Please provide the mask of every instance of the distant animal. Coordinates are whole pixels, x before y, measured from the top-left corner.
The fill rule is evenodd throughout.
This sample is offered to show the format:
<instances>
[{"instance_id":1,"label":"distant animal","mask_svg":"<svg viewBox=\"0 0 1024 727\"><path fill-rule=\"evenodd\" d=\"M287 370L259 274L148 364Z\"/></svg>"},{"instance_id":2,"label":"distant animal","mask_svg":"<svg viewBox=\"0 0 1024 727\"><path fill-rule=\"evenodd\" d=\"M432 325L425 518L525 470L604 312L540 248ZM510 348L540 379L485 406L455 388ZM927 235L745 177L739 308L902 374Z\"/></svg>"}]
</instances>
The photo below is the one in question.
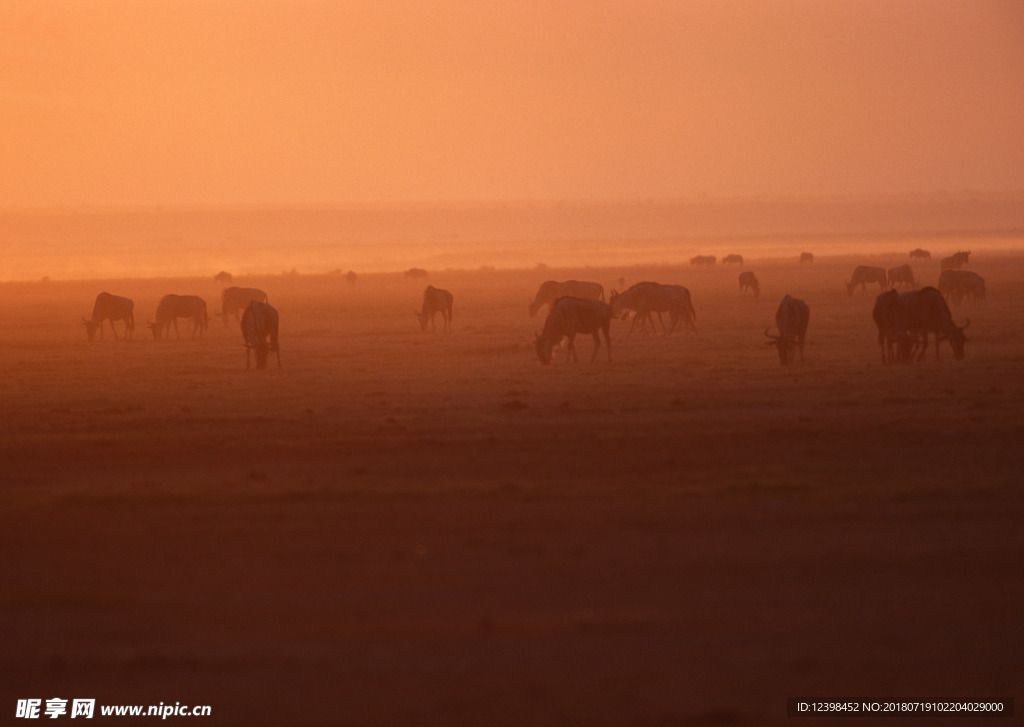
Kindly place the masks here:
<instances>
[{"instance_id":1,"label":"distant animal","mask_svg":"<svg viewBox=\"0 0 1024 727\"><path fill-rule=\"evenodd\" d=\"M986 298L985 279L973 271L955 270L943 270L940 275L938 283L938 289L947 300L956 305L960 305L966 297L973 304L984 302Z\"/></svg>"},{"instance_id":2,"label":"distant animal","mask_svg":"<svg viewBox=\"0 0 1024 727\"><path fill-rule=\"evenodd\" d=\"M346 273L345 278L346 282L351 285L357 283L357 274L351 270Z\"/></svg>"},{"instance_id":3,"label":"distant animal","mask_svg":"<svg viewBox=\"0 0 1024 727\"><path fill-rule=\"evenodd\" d=\"M419 279L428 277L428 273L425 269L413 267L405 271L404 276L410 279Z\"/></svg>"},{"instance_id":4,"label":"distant animal","mask_svg":"<svg viewBox=\"0 0 1024 727\"><path fill-rule=\"evenodd\" d=\"M255 354L256 369L265 369L269 351L275 351L277 358L278 368L281 368L278 338L279 332L279 316L277 310L268 303L252 299L247 305L241 317L240 326L246 349L246 368L250 369L250 350Z\"/></svg>"},{"instance_id":5,"label":"distant animal","mask_svg":"<svg viewBox=\"0 0 1024 727\"><path fill-rule=\"evenodd\" d=\"M100 292L96 297L92 314L90 319L81 319L86 329L88 340L93 342L95 333L98 329L100 336L100 340L103 340L103 322L108 319L116 341L117 334L114 324L114 320L123 320L125 324L125 338L132 338L134 331L134 303L131 299L110 294L106 292Z\"/></svg>"},{"instance_id":6,"label":"distant animal","mask_svg":"<svg viewBox=\"0 0 1024 727\"><path fill-rule=\"evenodd\" d=\"M887 274L885 268L866 266L861 265L854 269L851 281L845 284L848 291L848 295L852 296L854 290L859 284L865 293L867 283L878 283L882 290L886 289L887 279Z\"/></svg>"},{"instance_id":7,"label":"distant animal","mask_svg":"<svg viewBox=\"0 0 1024 727\"><path fill-rule=\"evenodd\" d=\"M964 265L968 263L970 251L959 251L951 256L944 258L940 261L940 270L958 270Z\"/></svg>"},{"instance_id":8,"label":"distant animal","mask_svg":"<svg viewBox=\"0 0 1024 727\"><path fill-rule=\"evenodd\" d=\"M690 259L690 264L696 266L710 266L715 264L717 259L712 255L699 255Z\"/></svg>"},{"instance_id":9,"label":"distant animal","mask_svg":"<svg viewBox=\"0 0 1024 727\"><path fill-rule=\"evenodd\" d=\"M580 333L593 335L595 345L591 361L595 359L600 346L599 332L603 333L608 351L608 361L612 360L610 336L611 307L605 302L589 298L561 297L553 304L545 322L542 332L535 337L535 347L538 358L543 365L551 364L553 347L564 337L568 339L567 360L578 362L574 344L575 336Z\"/></svg>"},{"instance_id":10,"label":"distant animal","mask_svg":"<svg viewBox=\"0 0 1024 727\"><path fill-rule=\"evenodd\" d=\"M931 256L930 251L919 248L917 248L909 252L909 257L914 258L922 259L931 260Z\"/></svg>"},{"instance_id":11,"label":"distant animal","mask_svg":"<svg viewBox=\"0 0 1024 727\"><path fill-rule=\"evenodd\" d=\"M432 331L436 333L436 326L434 322L434 314L441 312L443 319L443 331L451 332L453 297L449 291L428 285L424 292L422 306L422 310L414 313L421 325L421 330L426 331L427 323L431 325Z\"/></svg>"},{"instance_id":12,"label":"distant animal","mask_svg":"<svg viewBox=\"0 0 1024 727\"><path fill-rule=\"evenodd\" d=\"M744 259L742 255L736 254L730 254L723 257L722 262L724 264L737 264L741 265L744 263Z\"/></svg>"},{"instance_id":13,"label":"distant animal","mask_svg":"<svg viewBox=\"0 0 1024 727\"><path fill-rule=\"evenodd\" d=\"M231 283L233 278L231 274L227 272L222 270L214 276L214 282L219 283Z\"/></svg>"},{"instance_id":14,"label":"distant animal","mask_svg":"<svg viewBox=\"0 0 1024 727\"><path fill-rule=\"evenodd\" d=\"M535 297L530 301L528 306L530 317L535 317L542 306L552 304L561 297L573 297L600 300L605 300L603 285L595 282L568 280L563 282L548 280L541 284Z\"/></svg>"},{"instance_id":15,"label":"distant animal","mask_svg":"<svg viewBox=\"0 0 1024 727\"><path fill-rule=\"evenodd\" d=\"M631 335L638 321L648 321L654 329L652 312L662 313L667 311L670 315L671 328L666 331L663 323L662 328L666 335L671 334L681 319L687 329L696 333L695 313L690 292L686 287L678 285L667 285L645 281L634 285L622 293L613 290L609 298L612 315L618 316L628 309L636 312L627 335Z\"/></svg>"},{"instance_id":16,"label":"distant animal","mask_svg":"<svg viewBox=\"0 0 1024 727\"><path fill-rule=\"evenodd\" d=\"M746 271L739 275L739 284L741 296L747 288L752 292L755 298L759 297L759 282L754 273L750 271Z\"/></svg>"},{"instance_id":17,"label":"distant animal","mask_svg":"<svg viewBox=\"0 0 1024 727\"><path fill-rule=\"evenodd\" d=\"M781 365L785 366L791 363L795 352L799 351L801 361L803 361L803 351L806 333L809 321L809 306L802 300L786 295L780 303L775 318L779 333L776 337L768 333L770 327L765 329L765 335L771 340L766 344L776 346Z\"/></svg>"},{"instance_id":18,"label":"distant animal","mask_svg":"<svg viewBox=\"0 0 1024 727\"><path fill-rule=\"evenodd\" d=\"M929 333L934 335L937 361L939 358L939 343L944 340L948 341L957 360L963 358L966 338L963 332L970 323L969 319L963 327L956 326L941 293L934 287L926 287L919 290L900 293L890 290L877 297L873 317L878 328L879 343L882 350L883 363L906 362L925 359Z\"/></svg>"},{"instance_id":19,"label":"distant animal","mask_svg":"<svg viewBox=\"0 0 1024 727\"><path fill-rule=\"evenodd\" d=\"M181 296L172 294L168 294L163 297L158 304L155 316L156 321L146 323L152 331L155 339L159 340L168 334L173 324L176 336L180 338L176 319L181 318L189 319L192 324L192 336L200 335L208 326L207 306L202 298L192 295Z\"/></svg>"},{"instance_id":20,"label":"distant animal","mask_svg":"<svg viewBox=\"0 0 1024 727\"><path fill-rule=\"evenodd\" d=\"M917 289L918 285L913 275L913 272L909 264L905 264L889 269L887 273L889 286L896 288L903 287L909 289Z\"/></svg>"},{"instance_id":21,"label":"distant animal","mask_svg":"<svg viewBox=\"0 0 1024 727\"><path fill-rule=\"evenodd\" d=\"M229 287L222 290L222 310L221 314L225 327L228 325L229 318L233 315L236 320L240 320L240 314L248 305L250 301L268 302L268 296L263 290L254 288Z\"/></svg>"},{"instance_id":22,"label":"distant animal","mask_svg":"<svg viewBox=\"0 0 1024 727\"><path fill-rule=\"evenodd\" d=\"M814 263L814 254L807 252L803 252L800 254L799 263Z\"/></svg>"}]
</instances>

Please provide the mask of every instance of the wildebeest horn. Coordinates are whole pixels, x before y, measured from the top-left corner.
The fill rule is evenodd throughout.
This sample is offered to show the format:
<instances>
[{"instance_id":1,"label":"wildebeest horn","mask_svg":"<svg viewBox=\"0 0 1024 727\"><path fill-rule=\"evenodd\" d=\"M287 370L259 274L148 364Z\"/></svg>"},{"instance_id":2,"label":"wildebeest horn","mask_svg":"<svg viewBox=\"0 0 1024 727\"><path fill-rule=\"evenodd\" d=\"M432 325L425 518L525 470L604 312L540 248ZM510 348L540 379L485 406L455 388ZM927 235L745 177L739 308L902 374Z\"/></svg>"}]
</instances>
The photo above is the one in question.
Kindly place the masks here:
<instances>
[{"instance_id":1,"label":"wildebeest horn","mask_svg":"<svg viewBox=\"0 0 1024 727\"><path fill-rule=\"evenodd\" d=\"M965 330L970 324L970 319L968 318L967 317L965 325L959 328L961 329L958 329L962 331Z\"/></svg>"},{"instance_id":2,"label":"wildebeest horn","mask_svg":"<svg viewBox=\"0 0 1024 727\"><path fill-rule=\"evenodd\" d=\"M765 329L764 333L766 337L773 340L777 340L782 336L773 336L768 333L770 326Z\"/></svg>"}]
</instances>

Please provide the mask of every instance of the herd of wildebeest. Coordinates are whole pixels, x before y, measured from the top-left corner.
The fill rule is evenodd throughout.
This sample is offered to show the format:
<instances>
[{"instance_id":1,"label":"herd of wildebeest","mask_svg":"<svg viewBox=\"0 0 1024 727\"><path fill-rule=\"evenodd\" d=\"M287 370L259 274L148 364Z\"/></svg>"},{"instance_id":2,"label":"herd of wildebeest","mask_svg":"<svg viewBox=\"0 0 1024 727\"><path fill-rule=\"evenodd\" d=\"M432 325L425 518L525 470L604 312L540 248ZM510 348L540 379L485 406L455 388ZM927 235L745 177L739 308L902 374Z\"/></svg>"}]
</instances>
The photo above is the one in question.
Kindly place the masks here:
<instances>
[{"instance_id":1,"label":"herd of wildebeest","mask_svg":"<svg viewBox=\"0 0 1024 727\"><path fill-rule=\"evenodd\" d=\"M947 303L958 305L966 298L974 304L985 300L985 281L980 275L963 269L971 253L962 251L941 260L938 287L919 287L909 264L888 268L858 265L846 285L848 294L876 283L880 288L872 313L877 329L883 364L923 360L931 334L938 360L940 342L947 341L957 359L964 357L965 327L955 325ZM683 286L644 281L620 292L612 288L606 302L604 288L600 283L570 280L562 282L549 280L543 283L527 307L532 318L545 306L550 307L542 331L535 337L536 354L542 364L551 364L555 347L567 341L566 361L578 361L574 343L577 334L591 334L595 343L591 361L597 357L603 335L608 356L611 361L610 324L613 316L625 320L633 316L628 335L640 324L642 332L657 332L653 313L657 315L664 335L671 334L681 323L683 330L696 333L696 315L689 289ZM256 368L265 368L269 353L274 351L280 368L278 313L262 289L231 286L222 291L221 315L226 326L231 318L238 320L246 350L246 367L250 368L250 352L254 353ZM777 333L770 333L770 324L765 330L768 345L776 346L781 365L791 364L798 352L801 361L811 309L805 301L785 295L778 307L775 318ZM200 296L167 294L158 303L154 321L147 324L156 340L169 337L172 327L179 338L178 318L189 322L192 336L202 335L208 324L207 304ZM90 342L98 331L103 338L103 323L108 321L116 339L115 321L123 321L126 339L134 333L134 301L102 291L97 295L91 318L83 320ZM422 331L436 331L435 315L442 315L442 332L451 333L453 294L428 284L423 294L421 309L414 312ZM740 295L760 296L759 280L752 271L739 274ZM715 256L692 257L691 265L715 265ZM912 250L909 257L931 260L928 250ZM743 256L727 255L722 263L743 265ZM813 254L801 253L800 263L813 263ZM218 282L231 282L223 271L214 278ZM668 313L671 326L666 326L661 314ZM354 282L355 274L349 272L349 282Z\"/></svg>"}]
</instances>

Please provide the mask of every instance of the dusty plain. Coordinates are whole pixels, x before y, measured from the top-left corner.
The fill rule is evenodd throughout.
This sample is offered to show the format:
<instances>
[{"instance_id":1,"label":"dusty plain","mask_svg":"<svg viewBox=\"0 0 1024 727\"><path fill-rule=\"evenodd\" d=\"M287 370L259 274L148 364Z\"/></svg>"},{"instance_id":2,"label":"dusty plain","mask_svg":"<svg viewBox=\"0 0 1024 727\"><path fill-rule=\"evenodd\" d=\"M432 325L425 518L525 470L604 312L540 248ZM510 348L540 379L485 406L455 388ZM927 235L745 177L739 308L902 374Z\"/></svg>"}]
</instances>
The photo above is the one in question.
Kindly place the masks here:
<instances>
[{"instance_id":1,"label":"dusty plain","mask_svg":"<svg viewBox=\"0 0 1024 727\"><path fill-rule=\"evenodd\" d=\"M907 257L820 257L812 266L779 259L715 268L660 267L432 272L429 282L455 294L453 333L421 333L414 316L425 282L368 274L350 286L339 276L276 275L235 281L265 289L281 316L281 370L247 371L238 327L213 318L204 337L154 342L144 324L165 292L196 293L216 312L221 287L210 279L0 282L2 403L0 426L0 711L12 718L17 698L95 698L98 704L210 704L209 725L755 725L787 723L786 697L814 700L985 700L1023 696L1024 530L1024 254L974 255L970 267L988 279L988 304L952 309L959 324L969 317L967 355L895 367L882 366L870 312L877 289L849 297L843 286L855 264L897 265ZM526 303L545 278L601 281L607 289L646 279L689 286L700 335L626 336L627 323L612 322L612 362L580 338L581 364L540 366L531 345L547 311L530 320ZM812 317L804 363L783 369L763 334L785 293L808 300ZM136 340L87 342L80 322L100 290L135 298ZM763 285L760 299L739 296L737 274L754 269ZM938 260L913 265L920 281L935 284Z\"/></svg>"}]
</instances>

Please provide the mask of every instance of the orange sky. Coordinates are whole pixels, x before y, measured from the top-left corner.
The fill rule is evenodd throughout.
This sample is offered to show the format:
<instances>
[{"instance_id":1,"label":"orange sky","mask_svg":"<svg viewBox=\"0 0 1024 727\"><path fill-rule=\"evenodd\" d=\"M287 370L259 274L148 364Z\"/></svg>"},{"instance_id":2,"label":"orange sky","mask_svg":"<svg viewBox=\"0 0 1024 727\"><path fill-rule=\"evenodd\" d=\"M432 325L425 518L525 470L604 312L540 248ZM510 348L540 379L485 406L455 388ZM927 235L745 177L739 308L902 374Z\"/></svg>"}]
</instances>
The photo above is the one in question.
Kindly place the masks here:
<instances>
[{"instance_id":1,"label":"orange sky","mask_svg":"<svg viewBox=\"0 0 1024 727\"><path fill-rule=\"evenodd\" d=\"M686 0L521 0L434 0L339 2L284 0L5 0L0 7L0 207L65 205L302 204L513 199L630 199L742 195L878 193L943 190L1024 190L1024 4L1017 0L834 0Z\"/></svg>"}]
</instances>

